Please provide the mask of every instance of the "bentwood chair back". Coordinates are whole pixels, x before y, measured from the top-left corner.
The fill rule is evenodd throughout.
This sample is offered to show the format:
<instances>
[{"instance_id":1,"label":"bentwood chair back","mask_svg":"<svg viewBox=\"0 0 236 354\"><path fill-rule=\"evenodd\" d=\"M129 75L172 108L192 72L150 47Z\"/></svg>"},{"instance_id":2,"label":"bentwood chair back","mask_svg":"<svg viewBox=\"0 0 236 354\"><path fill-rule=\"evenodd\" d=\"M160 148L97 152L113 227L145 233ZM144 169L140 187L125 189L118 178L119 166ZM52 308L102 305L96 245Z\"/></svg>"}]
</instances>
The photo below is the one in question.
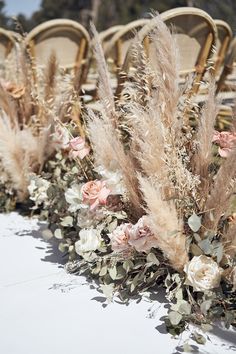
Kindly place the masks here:
<instances>
[{"instance_id":1,"label":"bentwood chair back","mask_svg":"<svg viewBox=\"0 0 236 354\"><path fill-rule=\"evenodd\" d=\"M226 79L227 81L229 75L232 74L235 67L236 61L236 37L234 37L230 44L229 49L226 56L223 69L219 79L217 83L217 93L225 88L227 88L230 90L235 90L235 83L236 75L233 75L233 81L235 82L230 82L226 85Z\"/></svg>"},{"instance_id":2,"label":"bentwood chair back","mask_svg":"<svg viewBox=\"0 0 236 354\"><path fill-rule=\"evenodd\" d=\"M0 28L0 62L4 62L4 61L10 53L13 48L15 44L15 42L14 38L11 34L10 31L8 31L2 28Z\"/></svg>"},{"instance_id":3,"label":"bentwood chair back","mask_svg":"<svg viewBox=\"0 0 236 354\"><path fill-rule=\"evenodd\" d=\"M233 36L232 30L230 26L225 21L216 19L214 19L217 29L218 35L216 43L216 53L214 63L214 73L216 77L219 73L224 63L225 58L231 41Z\"/></svg>"},{"instance_id":4,"label":"bentwood chair back","mask_svg":"<svg viewBox=\"0 0 236 354\"><path fill-rule=\"evenodd\" d=\"M115 25L117 26L113 26L99 33L99 37L104 50L106 50L106 49L110 42L113 36L119 31L123 28L124 28L124 25Z\"/></svg>"},{"instance_id":5,"label":"bentwood chair back","mask_svg":"<svg viewBox=\"0 0 236 354\"><path fill-rule=\"evenodd\" d=\"M55 54L60 68L66 69L80 69L86 66L90 38L86 29L80 24L72 20L66 19L54 19L43 23L34 28L25 39L29 45L32 56L38 66L46 66L52 54Z\"/></svg>"},{"instance_id":6,"label":"bentwood chair back","mask_svg":"<svg viewBox=\"0 0 236 354\"><path fill-rule=\"evenodd\" d=\"M119 71L119 68L121 68L123 64L129 47L137 32L145 25L146 25L149 20L147 19L141 19L139 20L133 21L126 25L122 28L116 33L112 37L110 41L107 45L105 49L105 56L111 60L113 60L114 66L114 71L117 72Z\"/></svg>"},{"instance_id":7,"label":"bentwood chair back","mask_svg":"<svg viewBox=\"0 0 236 354\"><path fill-rule=\"evenodd\" d=\"M196 8L188 7L183 7L181 8L171 9L161 14L162 19L171 31L174 37L179 50L180 74L181 77L188 76L191 72L194 76L192 88L192 93L197 93L202 79L207 66L207 62L213 53L213 48L215 45L217 37L217 29L214 20L204 11ZM150 35L156 30L156 20L155 19L148 20L147 24L138 32L137 37L144 43L146 48L148 47L147 55L149 53L150 60L159 60L154 56L150 54L153 52ZM129 69L132 48L131 44L121 71L127 73ZM117 91L120 92L120 85L126 76L122 74L122 78L119 79Z\"/></svg>"}]
</instances>

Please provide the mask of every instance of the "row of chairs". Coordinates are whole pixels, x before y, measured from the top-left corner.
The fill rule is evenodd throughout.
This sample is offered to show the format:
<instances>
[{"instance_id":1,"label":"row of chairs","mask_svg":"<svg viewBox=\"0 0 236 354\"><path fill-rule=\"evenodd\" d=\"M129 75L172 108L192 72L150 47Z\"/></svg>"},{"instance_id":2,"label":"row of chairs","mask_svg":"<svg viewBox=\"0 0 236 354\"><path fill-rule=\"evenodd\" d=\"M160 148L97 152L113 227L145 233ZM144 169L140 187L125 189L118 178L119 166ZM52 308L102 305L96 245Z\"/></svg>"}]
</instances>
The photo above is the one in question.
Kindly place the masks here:
<instances>
[{"instance_id":1,"label":"row of chairs","mask_svg":"<svg viewBox=\"0 0 236 354\"><path fill-rule=\"evenodd\" d=\"M230 57L230 63L233 63L236 52L236 44L234 45L230 55L226 56L229 47L233 36L232 31L228 24L221 20L214 20L205 12L199 9L188 7L169 10L160 15L169 28L173 28L173 34L179 47L180 57L180 76L183 77L190 73L195 73L194 90L195 94L199 90L200 84L210 59L211 60L212 72L216 78L219 78L217 91L220 90L229 71L229 59L227 59L225 69L224 67L225 59ZM55 19L41 24L33 29L26 37L26 41L28 44L32 55L35 59L38 66L42 66L46 65L52 53L55 52L60 66L64 69L68 70L80 68L86 72L84 76L84 83L87 79L88 67L92 63L90 49L91 39L86 29L81 25L75 21L64 19ZM104 50L112 72L117 78L117 90L119 91L122 84L120 72L127 72L131 65L129 52L131 47L133 38L137 32L141 41L143 41L147 54L151 51L151 44L148 38L148 34L152 31L155 24L154 19L141 19L124 26L114 26L99 34ZM11 51L18 39L18 35L0 28L0 60L3 60Z\"/></svg>"}]
</instances>

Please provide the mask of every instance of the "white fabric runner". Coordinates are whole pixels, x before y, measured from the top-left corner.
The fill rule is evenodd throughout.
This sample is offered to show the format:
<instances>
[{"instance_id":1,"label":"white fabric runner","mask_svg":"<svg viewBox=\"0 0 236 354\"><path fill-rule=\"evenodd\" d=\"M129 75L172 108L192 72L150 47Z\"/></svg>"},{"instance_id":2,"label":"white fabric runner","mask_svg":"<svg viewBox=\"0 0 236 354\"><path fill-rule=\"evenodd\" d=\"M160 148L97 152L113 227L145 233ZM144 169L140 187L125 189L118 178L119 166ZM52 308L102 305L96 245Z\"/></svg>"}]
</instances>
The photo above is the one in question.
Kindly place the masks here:
<instances>
[{"instance_id":1,"label":"white fabric runner","mask_svg":"<svg viewBox=\"0 0 236 354\"><path fill-rule=\"evenodd\" d=\"M137 304L134 300L127 306L115 302L106 306L102 295L90 287L85 278L67 274L62 265L63 261L59 253L52 250L52 245L41 238L41 231L47 227L35 219L24 218L16 213L0 214L0 353L5 354L146 354L164 354L181 353L181 346L190 335L190 330L176 340L166 333L163 323L160 319L166 312L167 304L163 303L164 296L158 296L159 301L150 302L143 300ZM195 353L215 354L236 353L236 331L227 331L222 328L215 328L206 345L202 346L190 340L190 344L195 345Z\"/></svg>"}]
</instances>

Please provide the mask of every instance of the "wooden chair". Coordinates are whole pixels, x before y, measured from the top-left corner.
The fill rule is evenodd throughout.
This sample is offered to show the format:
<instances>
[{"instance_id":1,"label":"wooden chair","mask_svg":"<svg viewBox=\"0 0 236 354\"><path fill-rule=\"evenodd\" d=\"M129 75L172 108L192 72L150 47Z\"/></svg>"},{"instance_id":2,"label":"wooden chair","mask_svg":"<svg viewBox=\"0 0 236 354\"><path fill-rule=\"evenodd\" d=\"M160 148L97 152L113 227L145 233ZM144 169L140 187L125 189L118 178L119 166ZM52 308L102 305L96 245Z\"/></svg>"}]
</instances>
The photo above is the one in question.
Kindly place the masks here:
<instances>
[{"instance_id":1,"label":"wooden chair","mask_svg":"<svg viewBox=\"0 0 236 354\"><path fill-rule=\"evenodd\" d=\"M83 82L87 73L86 64L89 45L90 38L88 33L84 27L75 21L67 19L56 19L47 21L37 26L27 35L26 40L29 46L32 56L38 66L46 66L53 52L55 54L60 67L66 70L75 69L75 70L83 68L82 72L84 77Z\"/></svg>"},{"instance_id":2,"label":"wooden chair","mask_svg":"<svg viewBox=\"0 0 236 354\"><path fill-rule=\"evenodd\" d=\"M127 52L129 48L130 44L138 31L145 25L147 24L149 20L147 19L142 19L134 21L133 21L126 25L117 32L111 39L110 43L106 46L105 51L105 56L111 60L113 61L114 65L113 69L115 73L119 73L119 70L122 66L124 62Z\"/></svg>"},{"instance_id":3,"label":"wooden chair","mask_svg":"<svg viewBox=\"0 0 236 354\"><path fill-rule=\"evenodd\" d=\"M3 62L9 54L13 48L15 43L14 37L11 35L10 31L8 31L2 28L0 28L0 62Z\"/></svg>"},{"instance_id":4,"label":"wooden chair","mask_svg":"<svg viewBox=\"0 0 236 354\"><path fill-rule=\"evenodd\" d=\"M119 31L124 28L124 25L115 25L117 26L113 26L99 33L99 37L104 50L106 50L106 49L110 42L113 36Z\"/></svg>"},{"instance_id":5,"label":"wooden chair","mask_svg":"<svg viewBox=\"0 0 236 354\"><path fill-rule=\"evenodd\" d=\"M207 65L207 61L212 54L212 49L216 42L217 34L217 29L214 21L205 11L195 8L187 7L183 7L166 11L161 14L161 17L165 23L171 30L179 49L180 61L180 76L183 78L192 73L194 74L194 79L192 89L193 94L197 93ZM155 18L148 21L146 25L138 32L138 38L145 43L146 48L149 47L149 51L151 51L151 45L149 35L156 29L156 23ZM127 73L129 69L132 47L131 45L128 52L121 71ZM119 79L117 90L118 95L121 89L119 85L122 85L125 79L125 75L122 75ZM149 44L146 42L148 38Z\"/></svg>"},{"instance_id":6,"label":"wooden chair","mask_svg":"<svg viewBox=\"0 0 236 354\"><path fill-rule=\"evenodd\" d=\"M232 75L234 76L227 82L227 78L228 79L230 74L232 74L235 67L236 59L236 36L231 42L228 52L226 56L223 69L217 84L217 93L218 93L223 90L230 91L235 90L236 88L235 82L236 76L236 75Z\"/></svg>"},{"instance_id":7,"label":"wooden chair","mask_svg":"<svg viewBox=\"0 0 236 354\"><path fill-rule=\"evenodd\" d=\"M232 30L231 28L225 21L216 19L214 21L216 25L217 29L218 35L216 43L216 54L214 60L214 73L216 77L219 73L224 63L225 57L229 47L231 41L233 36Z\"/></svg>"}]
</instances>

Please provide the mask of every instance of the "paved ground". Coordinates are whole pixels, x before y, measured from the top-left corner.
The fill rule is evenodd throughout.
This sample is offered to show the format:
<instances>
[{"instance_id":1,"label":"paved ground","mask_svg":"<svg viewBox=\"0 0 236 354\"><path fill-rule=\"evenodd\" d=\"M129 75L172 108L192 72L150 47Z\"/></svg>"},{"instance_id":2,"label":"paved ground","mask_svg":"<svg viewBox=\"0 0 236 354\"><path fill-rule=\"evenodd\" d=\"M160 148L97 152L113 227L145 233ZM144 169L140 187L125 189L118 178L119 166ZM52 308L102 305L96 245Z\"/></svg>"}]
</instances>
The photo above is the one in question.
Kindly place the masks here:
<instances>
[{"instance_id":1,"label":"paved ground","mask_svg":"<svg viewBox=\"0 0 236 354\"><path fill-rule=\"evenodd\" d=\"M115 303L106 306L103 297L96 290L91 288L84 278L65 274L60 255L53 251L53 246L41 238L41 231L47 227L43 224L39 225L37 220L24 218L15 213L0 216L0 354L164 354L181 353L181 346L190 333L186 333L181 339L172 339L165 331L161 318L166 312L167 303L163 302L164 296L159 296L157 301L152 304L143 300L139 303L133 302L127 306ZM194 353L217 354L232 353L236 352L236 332L220 329L214 329L214 335L210 335L211 341L206 346L197 348Z\"/></svg>"}]
</instances>

